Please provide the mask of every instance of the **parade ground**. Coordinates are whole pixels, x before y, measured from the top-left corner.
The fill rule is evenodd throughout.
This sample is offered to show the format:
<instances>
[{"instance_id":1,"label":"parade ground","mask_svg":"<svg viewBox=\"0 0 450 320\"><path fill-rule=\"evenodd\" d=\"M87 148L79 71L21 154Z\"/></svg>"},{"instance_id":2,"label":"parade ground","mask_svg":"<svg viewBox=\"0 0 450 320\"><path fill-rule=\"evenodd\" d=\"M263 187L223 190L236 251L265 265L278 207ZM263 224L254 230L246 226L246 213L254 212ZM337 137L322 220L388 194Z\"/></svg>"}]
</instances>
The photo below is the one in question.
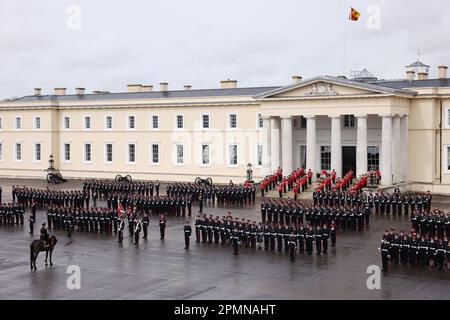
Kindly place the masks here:
<instances>
[{"instance_id":1,"label":"parade ground","mask_svg":"<svg viewBox=\"0 0 450 320\"><path fill-rule=\"evenodd\" d=\"M337 231L337 246L330 249L327 255L318 256L298 255L295 262L291 262L286 253L240 248L238 256L233 256L231 247L211 244L197 244L193 234L190 251L184 250L183 226L187 218L193 223L198 207L193 205L193 216L189 218L167 217L166 240L160 240L157 216L151 216L148 240L141 240L138 246L134 245L126 229L123 244L118 245L115 235L103 235L75 231L70 242L65 232L50 230L59 239L53 254L53 267L44 265L45 253L40 253L37 263L37 271L30 272L29 247L32 240L39 238L39 228L46 220L45 212L38 210L34 236L29 235L28 219L30 210L26 212L24 225L0 226L0 299L231 299L235 300L252 299L450 299L450 271L416 267L392 267L381 275L381 289L371 289L367 288L367 268L372 265L381 266L381 258L378 249L384 229L410 230L409 216L379 216L372 214L368 231ZM230 210L234 216L261 221L260 209L261 199L258 193L255 204L239 207L212 207L207 203L203 211L208 214L223 216ZM11 185L47 188L47 183L42 180L26 180L0 179L3 190L3 202L11 202ZM74 265L81 270L81 288L71 290L65 285L69 276L67 268ZM71 180L66 183L48 186L52 189L70 190L82 188L82 180ZM450 198L434 196L432 206L446 210L450 210ZM165 195L165 185L161 184L161 193Z\"/></svg>"}]
</instances>

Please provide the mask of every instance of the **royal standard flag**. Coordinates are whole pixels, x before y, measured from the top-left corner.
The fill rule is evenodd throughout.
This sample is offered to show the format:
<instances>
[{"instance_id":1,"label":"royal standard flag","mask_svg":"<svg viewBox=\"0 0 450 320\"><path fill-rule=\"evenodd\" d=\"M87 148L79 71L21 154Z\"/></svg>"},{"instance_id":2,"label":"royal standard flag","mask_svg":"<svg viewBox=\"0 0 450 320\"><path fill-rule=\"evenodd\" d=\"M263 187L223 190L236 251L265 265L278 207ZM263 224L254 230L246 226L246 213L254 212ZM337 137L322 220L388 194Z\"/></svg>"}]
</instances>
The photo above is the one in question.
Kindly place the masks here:
<instances>
[{"instance_id":1,"label":"royal standard flag","mask_svg":"<svg viewBox=\"0 0 450 320\"><path fill-rule=\"evenodd\" d=\"M359 19L360 15L361 15L359 11L358 11L352 7L351 6L351 10L349 16L349 20L356 21Z\"/></svg>"}]
</instances>

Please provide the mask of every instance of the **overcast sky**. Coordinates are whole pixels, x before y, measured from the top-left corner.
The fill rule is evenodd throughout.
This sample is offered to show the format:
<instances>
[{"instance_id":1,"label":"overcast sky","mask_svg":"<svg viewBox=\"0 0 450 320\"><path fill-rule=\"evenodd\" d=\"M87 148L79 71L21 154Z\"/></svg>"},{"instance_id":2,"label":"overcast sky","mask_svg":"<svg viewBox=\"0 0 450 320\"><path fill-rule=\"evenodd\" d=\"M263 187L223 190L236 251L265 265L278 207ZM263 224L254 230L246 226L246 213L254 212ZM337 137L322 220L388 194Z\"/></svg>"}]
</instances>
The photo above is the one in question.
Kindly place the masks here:
<instances>
[{"instance_id":1,"label":"overcast sky","mask_svg":"<svg viewBox=\"0 0 450 320\"><path fill-rule=\"evenodd\" d=\"M450 65L450 1L446 0L370 0L316 0L312 1L290 0L102 0L57 0L0 0L0 98L33 94L33 87L41 87L44 93L53 92L53 87L67 87L70 94L78 86L85 87L89 93L93 90L126 91L126 83L154 84L157 89L161 81L169 82L169 89L179 89L185 84L191 84L195 88L219 88L219 81L228 78L238 80L238 86L264 86L289 84L291 75L300 75L305 78L321 75L349 75L349 54L352 69L366 68L380 78L404 78L404 66L418 59L417 50L421 52L420 59L431 66L431 77L435 77L440 64ZM362 13L360 20L351 24L349 33L348 11L352 5ZM380 14L379 29L376 10L367 11L371 5L377 5Z\"/></svg>"}]
</instances>

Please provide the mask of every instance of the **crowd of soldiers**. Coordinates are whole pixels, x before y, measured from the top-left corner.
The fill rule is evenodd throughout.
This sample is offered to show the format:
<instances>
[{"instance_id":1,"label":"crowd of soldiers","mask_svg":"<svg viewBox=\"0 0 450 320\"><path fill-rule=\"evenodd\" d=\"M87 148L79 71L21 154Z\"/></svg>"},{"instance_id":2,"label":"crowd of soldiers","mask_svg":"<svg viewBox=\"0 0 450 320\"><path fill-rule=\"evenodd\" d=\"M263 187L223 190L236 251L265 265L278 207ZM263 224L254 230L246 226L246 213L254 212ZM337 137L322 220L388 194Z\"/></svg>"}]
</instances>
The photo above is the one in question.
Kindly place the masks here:
<instances>
[{"instance_id":1,"label":"crowd of soldiers","mask_svg":"<svg viewBox=\"0 0 450 320\"><path fill-rule=\"evenodd\" d=\"M25 209L22 205L10 203L5 203L0 205L0 225L8 225L10 226L19 224L23 225L24 223L24 219Z\"/></svg>"},{"instance_id":2,"label":"crowd of soldiers","mask_svg":"<svg viewBox=\"0 0 450 320\"><path fill-rule=\"evenodd\" d=\"M295 255L297 251L302 254L306 251L309 255L313 254L313 248L315 243L316 250L316 254L327 253L329 239L331 239L331 245L335 247L336 241L336 230L332 223L329 229L327 225L314 227L309 224L305 227L303 223L290 225L278 223L265 223L236 218L233 218L229 212L228 215L222 217L209 215L198 215L195 221L195 227L196 243L207 243L211 244L232 245L234 249L234 254L237 255L239 247L269 250L267 251L290 252L291 259L295 259Z\"/></svg>"},{"instance_id":3,"label":"crowd of soldiers","mask_svg":"<svg viewBox=\"0 0 450 320\"><path fill-rule=\"evenodd\" d=\"M440 210L436 209L429 213L429 212L420 211L417 209L411 214L411 220L413 229L419 234L424 237L429 236L431 239L437 236L440 240L445 236L449 238L450 236L450 213L446 213Z\"/></svg>"},{"instance_id":4,"label":"crowd of soldiers","mask_svg":"<svg viewBox=\"0 0 450 320\"><path fill-rule=\"evenodd\" d=\"M389 261L396 266L400 264L404 266L409 265L413 266L418 265L423 267L428 266L440 268L438 269L448 268L450 264L450 245L447 237L439 238L436 235L434 238L427 235L419 235L414 231L410 233L402 231L398 233L391 229L385 231L381 243L380 250L382 258L383 271L387 270Z\"/></svg>"},{"instance_id":5,"label":"crowd of soldiers","mask_svg":"<svg viewBox=\"0 0 450 320\"><path fill-rule=\"evenodd\" d=\"M190 196L194 202L202 201L214 205L217 201L217 204L245 205L255 203L256 189L253 184L235 184L231 183L228 185L205 186L192 183L173 183L167 185L166 190L167 195L181 197Z\"/></svg>"},{"instance_id":6,"label":"crowd of soldiers","mask_svg":"<svg viewBox=\"0 0 450 320\"><path fill-rule=\"evenodd\" d=\"M322 226L334 224L337 229L346 230L361 231L368 227L371 213L368 205L346 205L348 204L334 206L326 205L306 205L300 202L289 200L271 200L265 199L261 205L261 216L263 222L273 223L278 223L290 225L297 225L304 222L310 224L314 227Z\"/></svg>"},{"instance_id":7,"label":"crowd of soldiers","mask_svg":"<svg viewBox=\"0 0 450 320\"><path fill-rule=\"evenodd\" d=\"M34 202L38 208L43 208L54 205L61 206L83 208L88 208L90 199L89 194L80 190L62 191L43 189L38 189L25 187L19 188L21 187L12 186L12 198L14 203L16 202L26 208L30 207Z\"/></svg>"},{"instance_id":8,"label":"crowd of soldiers","mask_svg":"<svg viewBox=\"0 0 450 320\"><path fill-rule=\"evenodd\" d=\"M85 180L83 183L83 190L89 194L97 194L99 198L107 198L109 194L118 193L132 193L144 196L148 196L153 197L154 195L159 196L160 185L158 181L152 181L124 182L118 182L106 179L105 180L97 179L91 180Z\"/></svg>"}]
</instances>

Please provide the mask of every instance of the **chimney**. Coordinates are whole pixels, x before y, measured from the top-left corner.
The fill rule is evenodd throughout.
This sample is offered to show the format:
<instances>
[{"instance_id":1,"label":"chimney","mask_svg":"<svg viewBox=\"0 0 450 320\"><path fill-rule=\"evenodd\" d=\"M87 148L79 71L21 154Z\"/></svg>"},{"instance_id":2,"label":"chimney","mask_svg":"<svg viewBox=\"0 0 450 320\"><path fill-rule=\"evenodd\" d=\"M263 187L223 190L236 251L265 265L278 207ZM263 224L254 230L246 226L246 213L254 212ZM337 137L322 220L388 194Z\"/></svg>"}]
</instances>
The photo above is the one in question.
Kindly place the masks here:
<instances>
[{"instance_id":1,"label":"chimney","mask_svg":"<svg viewBox=\"0 0 450 320\"><path fill-rule=\"evenodd\" d=\"M136 92L141 92L142 85L140 84L129 84L127 85L128 91L129 93Z\"/></svg>"},{"instance_id":2,"label":"chimney","mask_svg":"<svg viewBox=\"0 0 450 320\"><path fill-rule=\"evenodd\" d=\"M406 73L407 77L407 80L412 81L414 80L415 76L415 72L412 70L408 70Z\"/></svg>"},{"instance_id":3,"label":"chimney","mask_svg":"<svg viewBox=\"0 0 450 320\"><path fill-rule=\"evenodd\" d=\"M221 81L221 88L224 89L236 88L237 86L237 82L236 80L232 80L228 79L229 80L225 80Z\"/></svg>"},{"instance_id":4,"label":"chimney","mask_svg":"<svg viewBox=\"0 0 450 320\"><path fill-rule=\"evenodd\" d=\"M76 89L75 87L76 94L79 95L84 95L85 93L85 88L77 87Z\"/></svg>"},{"instance_id":5,"label":"chimney","mask_svg":"<svg viewBox=\"0 0 450 320\"><path fill-rule=\"evenodd\" d=\"M141 88L141 92L152 92L153 90L153 85L142 85Z\"/></svg>"},{"instance_id":6,"label":"chimney","mask_svg":"<svg viewBox=\"0 0 450 320\"><path fill-rule=\"evenodd\" d=\"M161 82L160 85L160 91L163 92L167 91L168 89L168 83L166 82Z\"/></svg>"},{"instance_id":7,"label":"chimney","mask_svg":"<svg viewBox=\"0 0 450 320\"><path fill-rule=\"evenodd\" d=\"M447 76L447 71L448 67L443 65L442 65L438 67L439 73L439 79L445 79L449 76Z\"/></svg>"},{"instance_id":8,"label":"chimney","mask_svg":"<svg viewBox=\"0 0 450 320\"><path fill-rule=\"evenodd\" d=\"M34 88L34 92L35 96L40 96L41 94L41 88Z\"/></svg>"},{"instance_id":9,"label":"chimney","mask_svg":"<svg viewBox=\"0 0 450 320\"><path fill-rule=\"evenodd\" d=\"M428 74L424 72L419 72L418 75L418 80L424 80L428 78Z\"/></svg>"},{"instance_id":10,"label":"chimney","mask_svg":"<svg viewBox=\"0 0 450 320\"><path fill-rule=\"evenodd\" d=\"M190 85L184 85L183 88L185 90L191 90L192 86Z\"/></svg>"},{"instance_id":11,"label":"chimney","mask_svg":"<svg viewBox=\"0 0 450 320\"><path fill-rule=\"evenodd\" d=\"M302 78L303 77L299 76L295 75L296 76L292 76L293 83L296 84L301 82Z\"/></svg>"},{"instance_id":12,"label":"chimney","mask_svg":"<svg viewBox=\"0 0 450 320\"><path fill-rule=\"evenodd\" d=\"M57 95L65 95L66 93L66 88L54 88L54 94Z\"/></svg>"}]
</instances>

